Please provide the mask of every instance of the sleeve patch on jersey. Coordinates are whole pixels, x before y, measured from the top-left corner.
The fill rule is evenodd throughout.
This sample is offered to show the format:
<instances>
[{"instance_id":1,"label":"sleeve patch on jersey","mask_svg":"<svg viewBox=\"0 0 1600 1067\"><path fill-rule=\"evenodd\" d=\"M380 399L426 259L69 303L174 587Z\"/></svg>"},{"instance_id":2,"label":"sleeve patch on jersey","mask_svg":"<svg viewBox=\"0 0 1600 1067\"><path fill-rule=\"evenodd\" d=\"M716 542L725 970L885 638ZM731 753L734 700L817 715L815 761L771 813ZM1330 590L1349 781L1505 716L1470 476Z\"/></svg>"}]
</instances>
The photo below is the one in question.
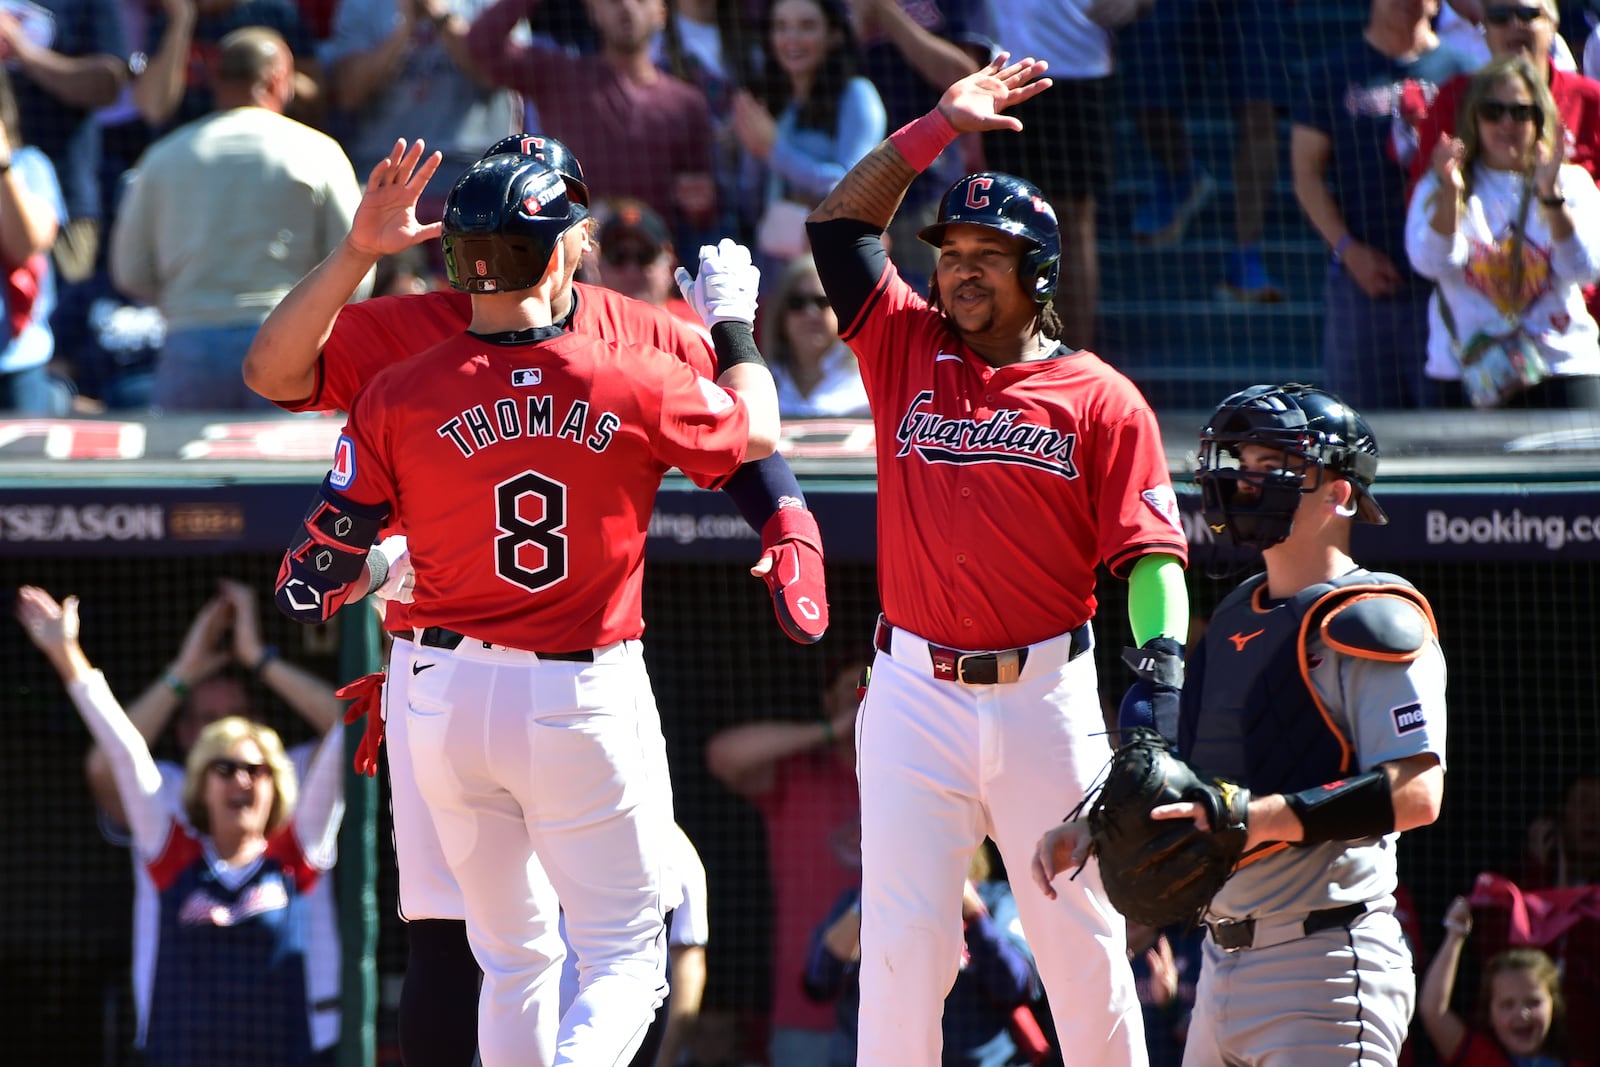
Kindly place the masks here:
<instances>
[{"instance_id":1,"label":"sleeve patch on jersey","mask_svg":"<svg viewBox=\"0 0 1600 1067\"><path fill-rule=\"evenodd\" d=\"M1422 729L1427 725L1425 715L1420 703L1414 702L1392 709L1392 713L1396 734L1403 735Z\"/></svg>"},{"instance_id":2,"label":"sleeve patch on jersey","mask_svg":"<svg viewBox=\"0 0 1600 1067\"><path fill-rule=\"evenodd\" d=\"M725 390L714 382L702 377L698 382L700 391L710 411L714 414L718 414L734 406L733 397Z\"/></svg>"},{"instance_id":3,"label":"sleeve patch on jersey","mask_svg":"<svg viewBox=\"0 0 1600 1067\"><path fill-rule=\"evenodd\" d=\"M1175 493L1170 485L1160 485L1143 491L1140 495L1145 504L1156 514L1167 521L1175 531L1182 532L1182 525Z\"/></svg>"},{"instance_id":4,"label":"sleeve patch on jersey","mask_svg":"<svg viewBox=\"0 0 1600 1067\"><path fill-rule=\"evenodd\" d=\"M337 442L334 463L329 475L329 484L333 489L344 490L354 483L356 476L356 464L354 444L348 435L341 435Z\"/></svg>"}]
</instances>

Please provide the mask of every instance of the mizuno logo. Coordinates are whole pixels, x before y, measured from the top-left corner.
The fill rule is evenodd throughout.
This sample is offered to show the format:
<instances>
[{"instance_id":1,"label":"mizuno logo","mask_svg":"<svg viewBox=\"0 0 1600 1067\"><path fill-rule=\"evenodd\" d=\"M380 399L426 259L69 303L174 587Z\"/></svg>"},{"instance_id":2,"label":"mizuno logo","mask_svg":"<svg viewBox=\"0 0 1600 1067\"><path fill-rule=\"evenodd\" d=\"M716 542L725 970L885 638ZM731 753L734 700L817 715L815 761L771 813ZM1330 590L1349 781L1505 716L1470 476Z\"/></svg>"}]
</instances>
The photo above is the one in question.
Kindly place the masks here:
<instances>
[{"instance_id":1,"label":"mizuno logo","mask_svg":"<svg viewBox=\"0 0 1600 1067\"><path fill-rule=\"evenodd\" d=\"M438 665L435 663L428 663L426 664L412 663L412 673L414 676L418 674L422 671Z\"/></svg>"},{"instance_id":2,"label":"mizuno logo","mask_svg":"<svg viewBox=\"0 0 1600 1067\"><path fill-rule=\"evenodd\" d=\"M1239 633L1235 633L1228 638L1233 644L1236 650L1240 652L1244 651L1245 647L1250 641L1264 633L1264 628L1249 634Z\"/></svg>"}]
</instances>

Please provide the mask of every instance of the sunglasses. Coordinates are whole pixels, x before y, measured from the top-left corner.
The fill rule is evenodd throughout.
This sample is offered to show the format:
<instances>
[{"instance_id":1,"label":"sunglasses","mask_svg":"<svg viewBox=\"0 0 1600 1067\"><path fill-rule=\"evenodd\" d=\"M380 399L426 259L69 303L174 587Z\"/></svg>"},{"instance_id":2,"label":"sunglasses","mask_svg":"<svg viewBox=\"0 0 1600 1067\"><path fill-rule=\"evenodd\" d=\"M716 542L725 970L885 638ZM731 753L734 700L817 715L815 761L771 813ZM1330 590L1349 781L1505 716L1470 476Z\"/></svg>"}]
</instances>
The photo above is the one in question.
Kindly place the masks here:
<instances>
[{"instance_id":1,"label":"sunglasses","mask_svg":"<svg viewBox=\"0 0 1600 1067\"><path fill-rule=\"evenodd\" d=\"M641 268L651 265L660 257L660 251L625 247L603 249L602 258L608 264L614 266L631 266Z\"/></svg>"},{"instance_id":2,"label":"sunglasses","mask_svg":"<svg viewBox=\"0 0 1600 1067\"><path fill-rule=\"evenodd\" d=\"M821 294L806 294L797 292L789 295L786 302L786 309L790 312L799 312L810 309L825 311L829 309L830 305L828 298Z\"/></svg>"},{"instance_id":3,"label":"sunglasses","mask_svg":"<svg viewBox=\"0 0 1600 1067\"><path fill-rule=\"evenodd\" d=\"M1518 123L1542 123L1542 111L1536 104L1510 103L1494 100L1485 100L1478 104L1477 111L1479 118L1487 122L1496 123L1509 116Z\"/></svg>"},{"instance_id":4,"label":"sunglasses","mask_svg":"<svg viewBox=\"0 0 1600 1067\"><path fill-rule=\"evenodd\" d=\"M1528 25L1545 14L1544 8L1533 6L1498 6L1485 7L1484 14L1485 20L1492 25L1501 26L1507 25L1514 19Z\"/></svg>"},{"instance_id":5,"label":"sunglasses","mask_svg":"<svg viewBox=\"0 0 1600 1067\"><path fill-rule=\"evenodd\" d=\"M271 772L269 765L264 763L251 763L225 758L220 758L210 762L209 769L217 776L225 780L235 779L242 771L252 780L258 780L269 776Z\"/></svg>"}]
</instances>

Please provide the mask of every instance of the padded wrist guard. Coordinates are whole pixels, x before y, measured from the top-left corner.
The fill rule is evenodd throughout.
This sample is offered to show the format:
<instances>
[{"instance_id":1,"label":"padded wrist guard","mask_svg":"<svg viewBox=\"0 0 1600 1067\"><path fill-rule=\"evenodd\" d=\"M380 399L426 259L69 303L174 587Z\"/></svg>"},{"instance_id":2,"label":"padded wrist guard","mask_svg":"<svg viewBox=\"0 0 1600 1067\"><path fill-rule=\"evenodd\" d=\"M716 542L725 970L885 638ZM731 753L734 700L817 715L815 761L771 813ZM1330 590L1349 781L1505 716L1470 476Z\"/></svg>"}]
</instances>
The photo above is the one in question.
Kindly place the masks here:
<instances>
[{"instance_id":1,"label":"padded wrist guard","mask_svg":"<svg viewBox=\"0 0 1600 1067\"><path fill-rule=\"evenodd\" d=\"M1149 640L1140 648L1125 648L1122 659L1139 677L1125 694L1119 707L1118 730L1126 731L1136 727L1154 729L1172 742L1177 738L1180 700L1184 674L1182 645L1172 637L1159 636Z\"/></svg>"},{"instance_id":2,"label":"padded wrist guard","mask_svg":"<svg viewBox=\"0 0 1600 1067\"><path fill-rule=\"evenodd\" d=\"M1349 841L1382 836L1395 831L1395 821L1391 782L1386 771L1381 768L1285 796L1285 801L1301 822L1303 830L1302 846L1331 841Z\"/></svg>"},{"instance_id":3,"label":"padded wrist guard","mask_svg":"<svg viewBox=\"0 0 1600 1067\"><path fill-rule=\"evenodd\" d=\"M389 510L386 506L363 506L347 500L330 487L326 478L305 517L295 540L284 556L275 587L275 601L282 612L300 622L314 624L326 621L349 599Z\"/></svg>"}]
</instances>

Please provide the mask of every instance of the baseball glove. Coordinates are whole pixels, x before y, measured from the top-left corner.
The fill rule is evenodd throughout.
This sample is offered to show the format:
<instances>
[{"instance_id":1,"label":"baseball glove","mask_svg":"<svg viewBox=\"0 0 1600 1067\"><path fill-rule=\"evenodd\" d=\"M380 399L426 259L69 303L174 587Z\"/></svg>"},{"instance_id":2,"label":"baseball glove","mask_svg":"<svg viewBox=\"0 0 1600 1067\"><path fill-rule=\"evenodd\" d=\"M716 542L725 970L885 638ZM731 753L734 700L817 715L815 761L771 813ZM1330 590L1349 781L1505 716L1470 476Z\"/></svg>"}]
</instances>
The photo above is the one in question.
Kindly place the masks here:
<instances>
[{"instance_id":1,"label":"baseball glove","mask_svg":"<svg viewBox=\"0 0 1600 1067\"><path fill-rule=\"evenodd\" d=\"M1170 752L1166 738L1154 731L1137 727L1126 734L1126 742L1114 753L1106 779L1089 811L1088 820L1103 885L1111 903L1127 918L1156 928L1195 919L1229 877L1247 842L1246 815L1250 792L1234 783L1201 774ZM1148 813L1157 806L1186 801L1199 803L1207 815L1210 832L1198 828L1192 819L1154 820Z\"/></svg>"}]
</instances>

